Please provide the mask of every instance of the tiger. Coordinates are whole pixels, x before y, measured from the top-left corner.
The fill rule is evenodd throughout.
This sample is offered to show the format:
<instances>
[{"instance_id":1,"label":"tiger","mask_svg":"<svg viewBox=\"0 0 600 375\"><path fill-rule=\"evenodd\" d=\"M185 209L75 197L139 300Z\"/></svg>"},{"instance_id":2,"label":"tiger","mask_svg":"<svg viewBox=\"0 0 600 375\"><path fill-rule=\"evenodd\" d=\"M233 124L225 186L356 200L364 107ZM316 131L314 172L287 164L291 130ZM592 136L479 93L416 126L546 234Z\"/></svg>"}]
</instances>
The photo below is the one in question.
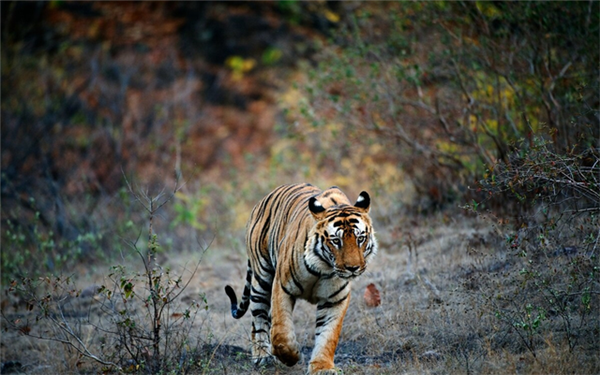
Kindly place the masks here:
<instances>
[{"instance_id":1,"label":"tiger","mask_svg":"<svg viewBox=\"0 0 600 375\"><path fill-rule=\"evenodd\" d=\"M280 186L265 197L253 208L246 226L246 246L248 258L245 286L240 304L232 287L227 284L225 291L231 302L231 313L234 319L240 319L247 311L251 303L252 325L251 356L256 365L271 364L274 356L285 365L294 366L302 357L293 327L292 314L297 299L303 299L316 306L316 322L315 341L307 373L325 375L337 373L334 364L334 354L339 340L343 321L350 302L351 282L365 272L367 265L377 252L378 248L369 212L371 203L369 193L362 191L353 205L345 194L336 186L322 191L313 185L305 183Z\"/></svg>"}]
</instances>

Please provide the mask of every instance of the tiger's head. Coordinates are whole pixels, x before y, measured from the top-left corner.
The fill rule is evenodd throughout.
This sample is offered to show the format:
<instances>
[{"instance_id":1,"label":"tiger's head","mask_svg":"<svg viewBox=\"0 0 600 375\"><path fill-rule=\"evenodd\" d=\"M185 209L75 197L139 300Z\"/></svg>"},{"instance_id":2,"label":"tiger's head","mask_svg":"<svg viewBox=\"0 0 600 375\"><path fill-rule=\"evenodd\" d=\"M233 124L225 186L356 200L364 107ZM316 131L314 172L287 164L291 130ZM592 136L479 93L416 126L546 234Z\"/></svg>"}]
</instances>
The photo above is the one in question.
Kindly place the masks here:
<instances>
[{"instance_id":1,"label":"tiger's head","mask_svg":"<svg viewBox=\"0 0 600 375\"><path fill-rule=\"evenodd\" d=\"M344 193L338 187L333 187L308 200L308 209L315 220L315 225L310 233L306 251L307 258L311 267L317 270L322 274L332 274L345 279L355 278L364 272L367 264L377 251L377 243L369 214L370 198L367 192L362 191L353 206Z\"/></svg>"}]
</instances>

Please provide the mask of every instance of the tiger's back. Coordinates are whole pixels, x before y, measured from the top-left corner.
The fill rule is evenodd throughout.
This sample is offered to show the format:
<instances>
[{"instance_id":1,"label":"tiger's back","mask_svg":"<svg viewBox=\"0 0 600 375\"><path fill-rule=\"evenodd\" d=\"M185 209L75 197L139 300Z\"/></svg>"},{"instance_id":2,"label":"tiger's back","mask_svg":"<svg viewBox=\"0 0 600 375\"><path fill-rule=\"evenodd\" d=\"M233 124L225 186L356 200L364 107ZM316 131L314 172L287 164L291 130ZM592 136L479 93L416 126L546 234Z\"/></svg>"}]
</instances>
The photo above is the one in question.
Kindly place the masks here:
<instances>
[{"instance_id":1,"label":"tiger's back","mask_svg":"<svg viewBox=\"0 0 600 375\"><path fill-rule=\"evenodd\" d=\"M295 233L299 238L305 235L306 223L311 219L307 209L308 200L322 191L311 184L301 184L299 185L284 185L277 188L259 202L252 211L246 229L246 246L253 269L261 268L268 272L274 272L279 258L285 259L296 249L280 246L285 237ZM283 252L280 257L279 251Z\"/></svg>"}]
</instances>

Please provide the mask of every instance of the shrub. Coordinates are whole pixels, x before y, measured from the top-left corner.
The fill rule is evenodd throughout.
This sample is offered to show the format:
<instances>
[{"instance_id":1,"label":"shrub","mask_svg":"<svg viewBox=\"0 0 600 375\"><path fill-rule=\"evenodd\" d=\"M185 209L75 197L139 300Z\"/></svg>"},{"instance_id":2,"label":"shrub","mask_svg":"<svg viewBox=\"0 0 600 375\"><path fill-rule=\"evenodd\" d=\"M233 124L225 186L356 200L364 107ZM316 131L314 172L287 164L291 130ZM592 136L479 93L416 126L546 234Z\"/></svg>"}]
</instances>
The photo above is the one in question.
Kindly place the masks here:
<instances>
[{"instance_id":1,"label":"shrub","mask_svg":"<svg viewBox=\"0 0 600 375\"><path fill-rule=\"evenodd\" d=\"M598 3L546 3L422 2L418 3L387 3L357 8L329 45L323 46L315 65L307 68L308 81L302 90L303 98L287 112L298 123L292 132L309 146L323 164L336 163L343 168L345 159L376 161L375 176L393 166L398 180L411 179L416 196L396 192L396 196L418 209L439 208L451 202L471 202L466 208L495 221L489 222L506 240L501 246L486 246L483 251L494 261L475 265L466 289L475 288L477 315L494 321L488 328L490 351L528 352L535 358L543 349L566 347L575 359L583 352L587 361L599 347L600 322L595 312L600 306L600 281L598 272L600 144L597 67L599 62L597 38L599 19ZM543 373L555 371L540 364ZM323 153L323 143L332 148Z\"/></svg>"},{"instance_id":2,"label":"shrub","mask_svg":"<svg viewBox=\"0 0 600 375\"><path fill-rule=\"evenodd\" d=\"M570 354L595 352L599 347L600 320L595 312L600 308L600 269L598 265L600 238L600 149L592 147L575 147L563 153L556 153L557 147L549 140L535 135L531 140L522 140L516 149L507 155L507 160L494 165L480 183L480 189L488 199L468 206L469 209L487 212L496 218L496 224L505 237L505 244L498 254L490 253L491 257L504 257L506 266L493 270L482 270L477 282L482 300L482 313L492 314L498 321L497 332L507 332L493 344L517 351L528 350L535 358L540 348L551 346L568 348ZM507 208L499 209L487 202L494 201L513 202L514 212L510 215ZM480 210L481 205L489 209Z\"/></svg>"},{"instance_id":3,"label":"shrub","mask_svg":"<svg viewBox=\"0 0 600 375\"><path fill-rule=\"evenodd\" d=\"M529 140L544 127L552 129L556 151L597 147L600 134L597 126L598 82L597 78L598 52L597 37L599 19L598 3L547 3L421 2L417 3L389 3L357 8L330 45L322 48L317 67L308 69L309 81L305 88L306 102L296 108L297 117L304 120L304 129L314 127L333 134L334 139L326 158L333 159L356 154L396 166L398 171L411 180L418 195L435 207L471 194L467 187L479 179L489 167L500 161L506 162L519 139ZM319 142L313 151L318 154ZM377 150L372 144L382 145Z\"/></svg>"},{"instance_id":4,"label":"shrub","mask_svg":"<svg viewBox=\"0 0 600 375\"><path fill-rule=\"evenodd\" d=\"M186 372L190 367L195 366L194 354L200 342L191 335L197 313L203 309L208 309L207 301L202 294L196 299L183 304L178 300L199 268L199 263L191 270L185 269L187 280L159 264L157 259L161 246L154 227L154 220L159 210L174 197L177 190L165 197L162 193L152 197L143 192L134 192L130 185L130 190L143 206L148 216L148 236L145 250L138 247L138 239L129 243L131 249L140 259L142 270L137 272L122 264L113 265L103 285L78 290L69 276L23 277L12 281L7 291L15 300L25 302L29 313L10 316L3 315L7 327L33 338L53 341L62 344L67 352L74 351L77 355L76 367L81 366L85 358L103 366L103 371L133 372L141 370L147 373L158 373L171 371Z\"/></svg>"}]
</instances>

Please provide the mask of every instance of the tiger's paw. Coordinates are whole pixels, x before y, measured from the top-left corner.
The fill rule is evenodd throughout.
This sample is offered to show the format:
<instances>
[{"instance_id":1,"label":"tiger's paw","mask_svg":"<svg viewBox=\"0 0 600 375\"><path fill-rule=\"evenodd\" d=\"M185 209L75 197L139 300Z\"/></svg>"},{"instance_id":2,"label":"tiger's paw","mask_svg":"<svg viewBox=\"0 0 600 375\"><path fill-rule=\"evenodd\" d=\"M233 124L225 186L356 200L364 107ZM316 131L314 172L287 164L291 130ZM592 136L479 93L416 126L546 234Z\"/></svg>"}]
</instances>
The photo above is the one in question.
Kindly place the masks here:
<instances>
[{"instance_id":1,"label":"tiger's paw","mask_svg":"<svg viewBox=\"0 0 600 375\"><path fill-rule=\"evenodd\" d=\"M318 370L314 372L311 372L310 367L308 371L307 370L307 375L343 375L343 371L339 368L326 369Z\"/></svg>"},{"instance_id":2,"label":"tiger's paw","mask_svg":"<svg viewBox=\"0 0 600 375\"><path fill-rule=\"evenodd\" d=\"M292 366L299 362L301 358L301 353L298 347L294 333L273 333L271 344L271 353L276 357L283 363L288 366Z\"/></svg>"},{"instance_id":3,"label":"tiger's paw","mask_svg":"<svg viewBox=\"0 0 600 375\"><path fill-rule=\"evenodd\" d=\"M271 367L274 363L274 357L270 355L265 355L267 356L257 357L253 358L253 361L256 367Z\"/></svg>"},{"instance_id":4,"label":"tiger's paw","mask_svg":"<svg viewBox=\"0 0 600 375\"><path fill-rule=\"evenodd\" d=\"M288 366L292 366L299 362L301 358L301 354L296 344L293 345L275 344L272 347L272 351L275 356L283 363Z\"/></svg>"},{"instance_id":5,"label":"tiger's paw","mask_svg":"<svg viewBox=\"0 0 600 375\"><path fill-rule=\"evenodd\" d=\"M311 363L308 368L307 375L342 375L343 373L342 369L337 368L332 364L326 363L317 362L315 363Z\"/></svg>"},{"instance_id":6,"label":"tiger's paw","mask_svg":"<svg viewBox=\"0 0 600 375\"><path fill-rule=\"evenodd\" d=\"M252 358L253 362L257 367L264 366L271 366L274 362L274 358L269 351L268 343L266 347L265 344L261 342L262 343L255 343L252 350Z\"/></svg>"},{"instance_id":7,"label":"tiger's paw","mask_svg":"<svg viewBox=\"0 0 600 375\"><path fill-rule=\"evenodd\" d=\"M310 372L307 374L312 375L343 375L343 371L342 370L338 368L333 368L335 369L329 369L321 370L316 372L310 373Z\"/></svg>"}]
</instances>

